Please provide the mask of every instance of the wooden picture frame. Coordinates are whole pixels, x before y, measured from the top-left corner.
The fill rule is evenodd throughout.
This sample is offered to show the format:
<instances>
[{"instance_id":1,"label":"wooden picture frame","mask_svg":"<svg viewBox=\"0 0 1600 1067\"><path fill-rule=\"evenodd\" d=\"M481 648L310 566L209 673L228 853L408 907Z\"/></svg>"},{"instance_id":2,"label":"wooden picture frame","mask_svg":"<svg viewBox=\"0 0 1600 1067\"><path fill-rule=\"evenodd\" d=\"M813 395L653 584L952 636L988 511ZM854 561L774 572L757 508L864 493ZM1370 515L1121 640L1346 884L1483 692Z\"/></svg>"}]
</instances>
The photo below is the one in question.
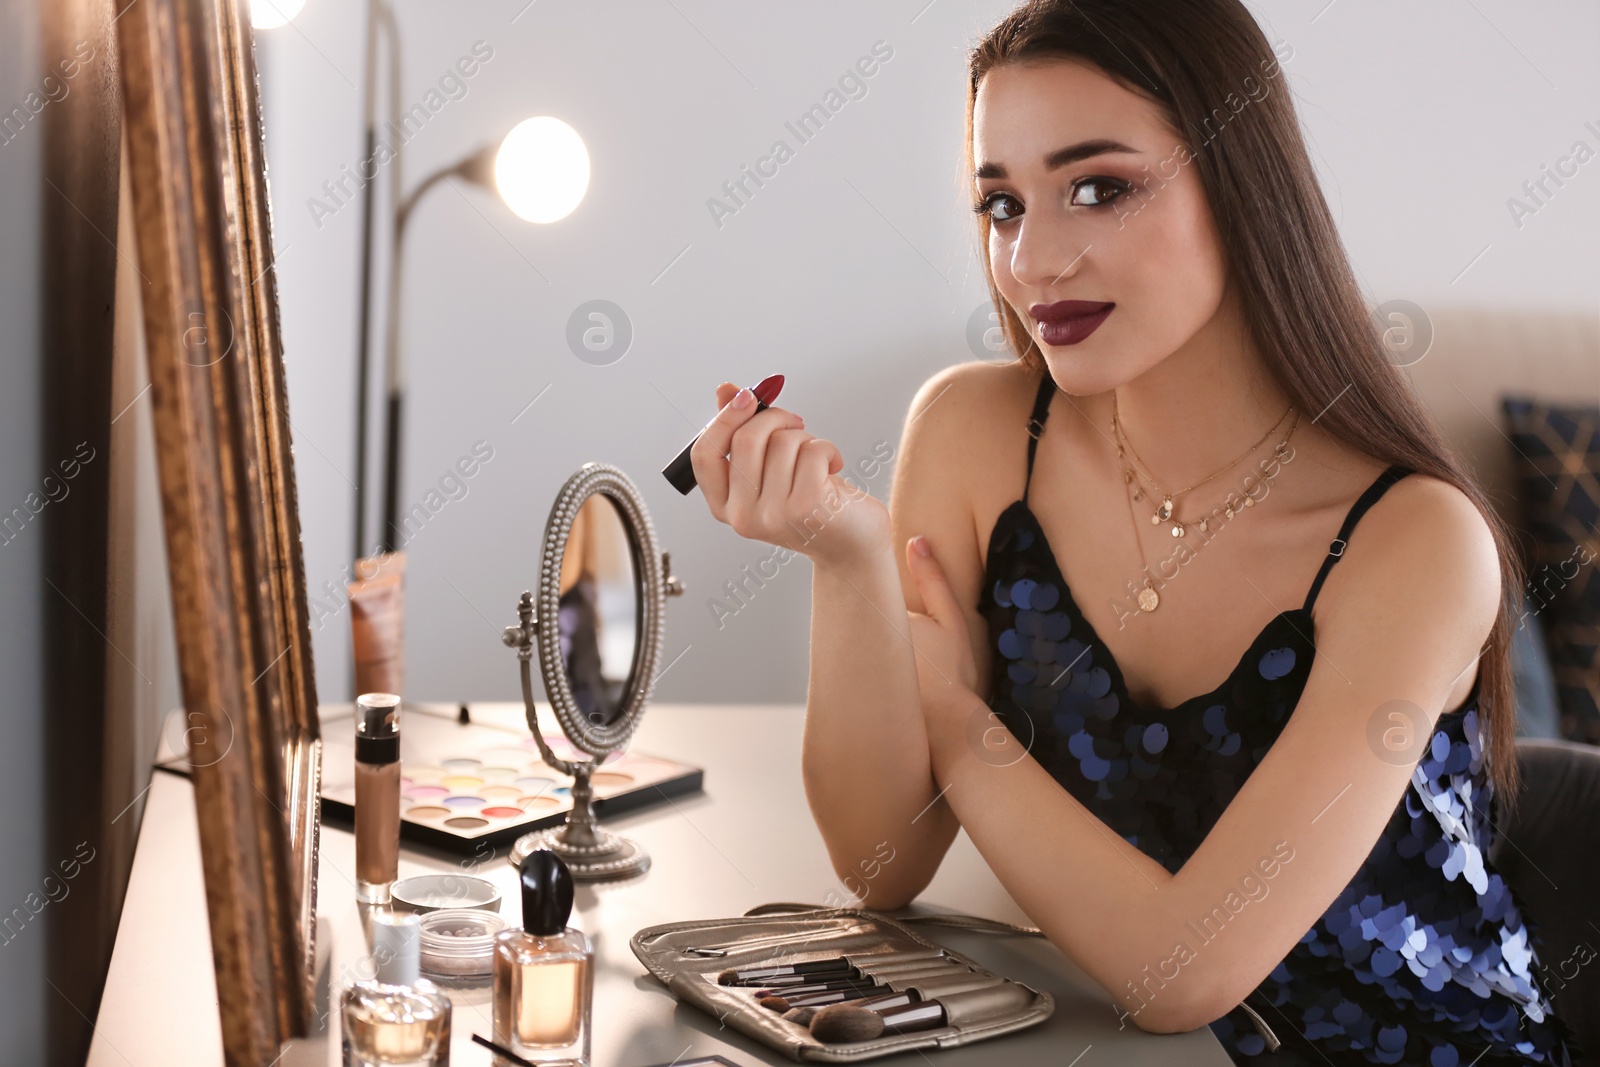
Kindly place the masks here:
<instances>
[{"instance_id":1,"label":"wooden picture frame","mask_svg":"<svg viewBox=\"0 0 1600 1067\"><path fill-rule=\"evenodd\" d=\"M116 16L125 122L160 482L177 643L226 1062L257 1065L278 1061L285 1042L312 1028L312 971L320 780L317 707L277 305L258 88L247 0L131 0Z\"/></svg>"}]
</instances>

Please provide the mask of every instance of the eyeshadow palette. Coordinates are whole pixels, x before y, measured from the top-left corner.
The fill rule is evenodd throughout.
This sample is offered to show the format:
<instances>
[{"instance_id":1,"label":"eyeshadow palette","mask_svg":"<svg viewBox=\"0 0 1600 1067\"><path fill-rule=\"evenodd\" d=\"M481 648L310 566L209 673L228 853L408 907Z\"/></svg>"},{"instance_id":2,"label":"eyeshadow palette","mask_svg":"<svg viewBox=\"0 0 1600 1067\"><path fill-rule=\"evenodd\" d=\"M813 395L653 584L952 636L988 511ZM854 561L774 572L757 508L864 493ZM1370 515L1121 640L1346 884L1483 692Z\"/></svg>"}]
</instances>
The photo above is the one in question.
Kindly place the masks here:
<instances>
[{"instance_id":1,"label":"eyeshadow palette","mask_svg":"<svg viewBox=\"0 0 1600 1067\"><path fill-rule=\"evenodd\" d=\"M504 845L533 830L562 824L570 810L572 778L544 763L528 727L460 721L454 709L405 704L401 714L401 838L470 853L481 844ZM596 813L601 819L702 788L703 770L667 759L629 751L611 754L592 774ZM323 717L322 808L325 820L353 824L355 795L353 723L350 714ZM592 758L569 743L546 708L541 708L541 732L557 758L575 760Z\"/></svg>"},{"instance_id":2,"label":"eyeshadow palette","mask_svg":"<svg viewBox=\"0 0 1600 1067\"><path fill-rule=\"evenodd\" d=\"M472 854L485 844L506 846L528 832L562 824L571 808L571 778L544 763L518 704L406 704L401 709L402 839ZM702 789L703 769L664 758L628 751L612 754L592 773L596 813L601 819ZM352 705L322 705L321 815L332 825L354 826L354 730ZM158 748L157 768L187 777L194 762L222 757L231 745L198 746L203 736L188 728L181 708L167 716ZM548 706L539 705L541 732L558 759L590 759L567 741Z\"/></svg>"}]
</instances>

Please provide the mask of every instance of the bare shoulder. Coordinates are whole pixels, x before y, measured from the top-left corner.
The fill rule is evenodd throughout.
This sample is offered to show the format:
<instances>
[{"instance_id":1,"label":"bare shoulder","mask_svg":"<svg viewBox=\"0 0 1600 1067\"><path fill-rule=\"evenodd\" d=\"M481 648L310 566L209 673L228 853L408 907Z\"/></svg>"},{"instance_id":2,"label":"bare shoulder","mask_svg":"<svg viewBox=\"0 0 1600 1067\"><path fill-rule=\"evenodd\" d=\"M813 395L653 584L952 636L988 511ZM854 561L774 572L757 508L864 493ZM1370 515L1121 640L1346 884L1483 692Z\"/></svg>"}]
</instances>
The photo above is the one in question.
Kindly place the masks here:
<instances>
[{"instance_id":1,"label":"bare shoulder","mask_svg":"<svg viewBox=\"0 0 1600 1067\"><path fill-rule=\"evenodd\" d=\"M1026 422L1039 381L1038 374L1019 362L1001 366L971 361L944 368L927 379L917 392L906 414L896 480L895 499L930 491L946 497L959 496L970 510L984 510L992 493L1014 499L1021 487L1027 438Z\"/></svg>"},{"instance_id":2,"label":"bare shoulder","mask_svg":"<svg viewBox=\"0 0 1600 1067\"><path fill-rule=\"evenodd\" d=\"M1465 492L1445 480L1415 472L1396 481L1359 521L1351 535L1341 565L1333 568L1318 604L1318 632L1326 648L1407 649L1429 646L1457 665L1468 662L1486 642L1501 607L1501 576L1498 549L1488 520Z\"/></svg>"},{"instance_id":3,"label":"bare shoulder","mask_svg":"<svg viewBox=\"0 0 1600 1067\"><path fill-rule=\"evenodd\" d=\"M976 604L986 535L980 528L1020 491L1023 475L1027 417L1039 380L1037 373L1018 363L999 366L973 361L944 368L922 383L907 412L889 506L897 552L916 533L928 537L955 590L968 602ZM902 572L908 606L920 611L920 598L908 575Z\"/></svg>"},{"instance_id":4,"label":"bare shoulder","mask_svg":"<svg viewBox=\"0 0 1600 1067\"><path fill-rule=\"evenodd\" d=\"M1350 541L1362 537L1381 550L1364 553L1369 558L1360 570L1384 573L1385 577L1420 569L1437 572L1470 587L1486 583L1499 592L1499 555L1490 523L1467 493L1443 479L1416 472L1396 481L1360 521Z\"/></svg>"},{"instance_id":5,"label":"bare shoulder","mask_svg":"<svg viewBox=\"0 0 1600 1067\"><path fill-rule=\"evenodd\" d=\"M961 467L981 470L1000 456L1016 451L1026 439L1024 428L1039 381L1038 374L1019 361L1004 366L971 361L946 367L928 378L918 390L907 412L904 438L907 450L918 449L939 457L942 461L959 460ZM1014 425L1018 432L1013 434L997 432L999 428Z\"/></svg>"}]
</instances>

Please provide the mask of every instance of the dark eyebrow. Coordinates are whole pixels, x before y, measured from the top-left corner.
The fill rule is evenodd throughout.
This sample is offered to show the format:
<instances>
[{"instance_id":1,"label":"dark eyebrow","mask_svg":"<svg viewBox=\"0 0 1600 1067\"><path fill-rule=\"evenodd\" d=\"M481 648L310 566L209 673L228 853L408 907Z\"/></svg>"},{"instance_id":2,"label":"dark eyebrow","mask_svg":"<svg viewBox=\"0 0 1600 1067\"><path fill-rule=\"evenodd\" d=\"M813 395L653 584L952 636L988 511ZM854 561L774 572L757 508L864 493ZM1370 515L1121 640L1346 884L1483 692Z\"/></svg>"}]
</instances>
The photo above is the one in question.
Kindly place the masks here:
<instances>
[{"instance_id":1,"label":"dark eyebrow","mask_svg":"<svg viewBox=\"0 0 1600 1067\"><path fill-rule=\"evenodd\" d=\"M1137 150L1114 140L1101 138L1080 142L1054 151L1044 157L1045 170L1055 170L1094 156L1111 153L1137 154ZM1003 178L1007 176L1004 168L1000 164L987 162L979 166L973 174L974 179Z\"/></svg>"}]
</instances>

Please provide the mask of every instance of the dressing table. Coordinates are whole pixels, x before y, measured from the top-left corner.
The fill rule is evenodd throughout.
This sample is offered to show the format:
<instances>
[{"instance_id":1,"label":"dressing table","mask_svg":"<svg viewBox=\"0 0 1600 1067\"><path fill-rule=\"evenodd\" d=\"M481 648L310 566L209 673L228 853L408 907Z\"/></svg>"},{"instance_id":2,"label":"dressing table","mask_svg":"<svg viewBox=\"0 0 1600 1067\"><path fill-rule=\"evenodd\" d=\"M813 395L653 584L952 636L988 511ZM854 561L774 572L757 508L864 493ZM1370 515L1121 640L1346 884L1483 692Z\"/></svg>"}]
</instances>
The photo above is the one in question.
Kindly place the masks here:
<instances>
[{"instance_id":1,"label":"dressing table","mask_svg":"<svg viewBox=\"0 0 1600 1067\"><path fill-rule=\"evenodd\" d=\"M668 921L736 915L777 900L818 905L849 899L834 875L804 799L799 763L804 707L796 705L659 705L641 722L635 742L640 751L694 762L705 769L704 792L672 798L607 822L646 847L654 861L645 876L621 884L581 883L572 921L596 941L593 1055L596 1067L642 1067L716 1053L742 1066L792 1062L673 998L636 960L627 942L637 929ZM223 1064L192 787L185 777L157 770L149 790L130 884L88 1064L92 1067ZM1111 999L1043 938L1000 936L936 927L925 933L996 970L1055 995L1056 1011L1046 1023L994 1041L943 1050L924 1059L941 1067L976 1067L1002 1057L1011 1064L1228 1067L1229 1060L1209 1030L1156 1036L1119 1023ZM323 825L319 858L319 970L333 985L368 953L353 885L354 835L338 826ZM930 887L911 909L916 912L959 912L1023 924L1028 923L967 838L960 834ZM483 859L404 845L400 876L461 871L488 879L502 891L502 914L515 923L516 871L505 861L506 847ZM491 1054L470 1042L472 1033L490 1034L489 988L455 991L451 1063L463 1067L492 1064ZM337 1011L321 1039L297 1044L278 1061L284 1067L338 1065ZM521 724L521 704L471 704L474 722ZM924 1056L907 1054L875 1062L923 1063ZM348 708L331 705L324 713L348 715Z\"/></svg>"}]
</instances>

